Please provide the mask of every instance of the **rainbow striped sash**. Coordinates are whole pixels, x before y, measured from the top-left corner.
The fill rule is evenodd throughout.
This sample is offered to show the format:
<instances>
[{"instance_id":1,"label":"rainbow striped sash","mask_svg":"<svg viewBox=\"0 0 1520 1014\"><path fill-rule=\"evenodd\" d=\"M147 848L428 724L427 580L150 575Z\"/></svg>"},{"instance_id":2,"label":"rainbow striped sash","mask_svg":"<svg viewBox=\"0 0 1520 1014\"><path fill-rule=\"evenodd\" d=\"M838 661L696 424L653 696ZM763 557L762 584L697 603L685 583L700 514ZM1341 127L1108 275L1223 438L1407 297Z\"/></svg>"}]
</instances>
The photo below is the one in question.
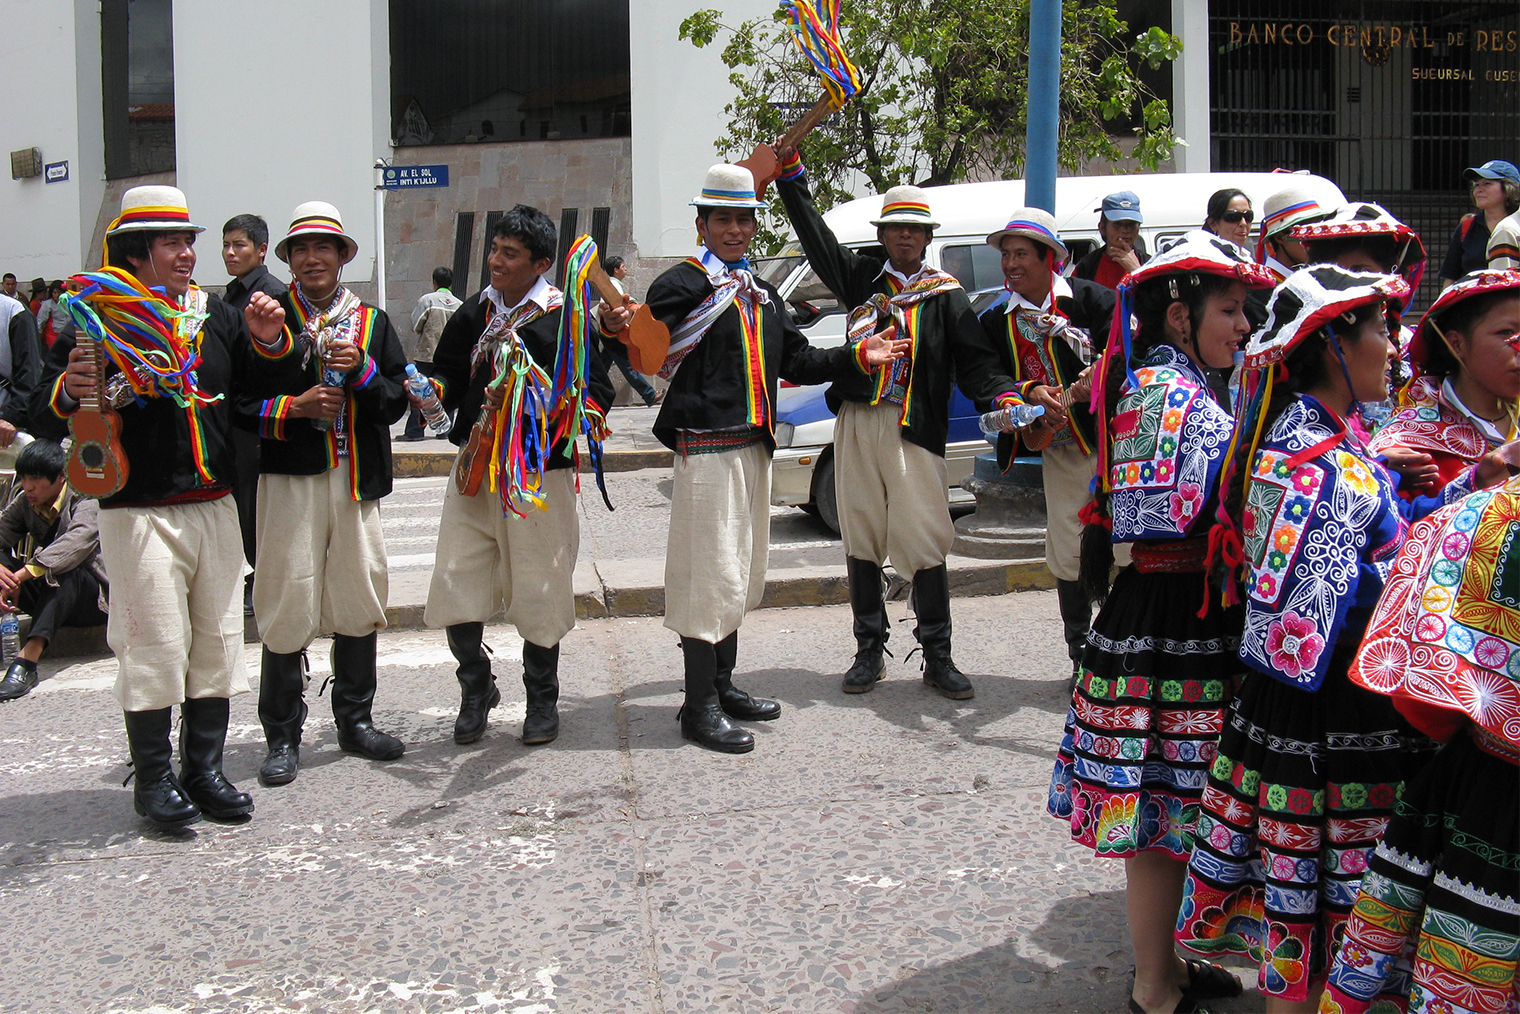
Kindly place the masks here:
<instances>
[{"instance_id":1,"label":"rainbow striped sash","mask_svg":"<svg viewBox=\"0 0 1520 1014\"><path fill-rule=\"evenodd\" d=\"M847 341L852 344L862 341L875 332L881 317L890 317L901 335L906 334L912 344L909 355L893 362L891 369L877 371L876 387L871 401L873 405L888 401L903 405L901 420L906 420L910 409L912 362L916 351L921 303L933 296L963 288L954 275L926 266L915 281L904 287L891 275L887 275L889 285L899 290L893 293L877 293L850 313L847 323Z\"/></svg>"},{"instance_id":2,"label":"rainbow striped sash","mask_svg":"<svg viewBox=\"0 0 1520 1014\"><path fill-rule=\"evenodd\" d=\"M736 301L741 302L741 313L747 334L752 329L757 336L759 329L759 306L769 304L768 292L756 283L750 271L743 269L731 269L725 266L713 272L698 258L688 258L686 262L708 274L713 288L712 294L690 312L672 332L670 346L658 376L669 381L685 357L693 352L719 317Z\"/></svg>"}]
</instances>

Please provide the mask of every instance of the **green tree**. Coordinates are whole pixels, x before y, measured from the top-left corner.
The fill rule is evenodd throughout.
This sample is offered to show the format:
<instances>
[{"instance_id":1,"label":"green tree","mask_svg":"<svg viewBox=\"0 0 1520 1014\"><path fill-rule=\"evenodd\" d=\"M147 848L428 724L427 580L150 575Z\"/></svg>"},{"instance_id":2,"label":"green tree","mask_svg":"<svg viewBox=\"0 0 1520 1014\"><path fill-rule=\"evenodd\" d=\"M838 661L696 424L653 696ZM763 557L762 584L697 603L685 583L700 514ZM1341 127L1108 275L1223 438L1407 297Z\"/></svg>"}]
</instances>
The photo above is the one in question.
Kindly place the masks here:
<instances>
[{"instance_id":1,"label":"green tree","mask_svg":"<svg viewBox=\"0 0 1520 1014\"><path fill-rule=\"evenodd\" d=\"M861 73L861 92L805 140L802 147L812 189L822 209L854 196L843 188L858 172L879 193L898 184L940 185L976 178L1017 178L1023 165L1028 66L1029 0L850 0L843 10L842 42ZM1128 28L1111 3L1064 3L1058 163L1073 171L1085 160L1123 157L1109 130L1118 121L1137 135L1132 157L1151 170L1170 155L1176 140L1169 108L1138 76L1141 63L1155 70L1181 53L1181 40L1155 27L1124 44ZM817 101L823 87L793 41L783 14L726 24L721 11L704 8L684 19L679 34L699 48L719 42L737 95L726 107L730 130L715 143L720 156L734 161L748 155L756 144L772 141ZM778 211L762 222L761 242L774 251L786 229Z\"/></svg>"}]
</instances>

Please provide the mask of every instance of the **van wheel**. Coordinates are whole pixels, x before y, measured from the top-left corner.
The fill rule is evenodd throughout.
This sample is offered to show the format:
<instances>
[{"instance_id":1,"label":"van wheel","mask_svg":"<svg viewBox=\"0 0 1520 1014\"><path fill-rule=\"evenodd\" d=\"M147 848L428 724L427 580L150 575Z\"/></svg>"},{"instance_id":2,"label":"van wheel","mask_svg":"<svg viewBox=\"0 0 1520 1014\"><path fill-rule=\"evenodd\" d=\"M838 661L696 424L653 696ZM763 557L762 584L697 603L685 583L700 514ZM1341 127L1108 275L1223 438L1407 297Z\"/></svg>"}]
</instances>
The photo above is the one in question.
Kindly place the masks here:
<instances>
[{"instance_id":1,"label":"van wheel","mask_svg":"<svg viewBox=\"0 0 1520 1014\"><path fill-rule=\"evenodd\" d=\"M836 535L840 533L837 505L833 456L830 449L821 459L815 469L812 488L813 504L817 516L829 530Z\"/></svg>"}]
</instances>

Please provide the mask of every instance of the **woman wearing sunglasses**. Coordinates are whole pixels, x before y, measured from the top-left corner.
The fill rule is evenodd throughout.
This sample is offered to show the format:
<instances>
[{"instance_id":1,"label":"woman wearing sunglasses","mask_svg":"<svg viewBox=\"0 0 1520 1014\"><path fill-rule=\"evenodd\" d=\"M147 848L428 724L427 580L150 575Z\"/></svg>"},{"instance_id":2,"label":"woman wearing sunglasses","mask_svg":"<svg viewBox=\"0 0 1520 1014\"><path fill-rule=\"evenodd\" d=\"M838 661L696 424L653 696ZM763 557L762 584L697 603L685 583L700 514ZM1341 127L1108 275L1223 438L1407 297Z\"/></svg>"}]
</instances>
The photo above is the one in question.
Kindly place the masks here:
<instances>
[{"instance_id":1,"label":"woman wearing sunglasses","mask_svg":"<svg viewBox=\"0 0 1520 1014\"><path fill-rule=\"evenodd\" d=\"M1204 229L1229 241L1244 249L1248 249L1254 215L1249 197L1242 190L1230 188L1216 191L1207 202Z\"/></svg>"}]
</instances>

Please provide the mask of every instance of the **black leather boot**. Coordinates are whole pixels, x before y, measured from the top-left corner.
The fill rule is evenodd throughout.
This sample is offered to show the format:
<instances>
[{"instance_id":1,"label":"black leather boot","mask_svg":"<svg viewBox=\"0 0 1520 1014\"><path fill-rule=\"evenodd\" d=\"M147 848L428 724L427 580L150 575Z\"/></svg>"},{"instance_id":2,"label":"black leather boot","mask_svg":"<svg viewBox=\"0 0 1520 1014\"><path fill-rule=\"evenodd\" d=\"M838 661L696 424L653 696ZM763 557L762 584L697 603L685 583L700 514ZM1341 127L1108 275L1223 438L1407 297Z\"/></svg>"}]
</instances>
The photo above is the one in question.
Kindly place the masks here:
<instances>
[{"instance_id":1,"label":"black leather boot","mask_svg":"<svg viewBox=\"0 0 1520 1014\"><path fill-rule=\"evenodd\" d=\"M298 757L302 731L308 708L304 699L305 677L304 672L305 652L275 653L265 647L262 652L258 710L259 718L265 734L268 753L257 776L264 786L286 785L297 777Z\"/></svg>"},{"instance_id":2,"label":"black leather boot","mask_svg":"<svg viewBox=\"0 0 1520 1014\"><path fill-rule=\"evenodd\" d=\"M361 637L334 635L331 658L333 675L331 700L337 731L338 746L346 752L356 753L374 760L394 760L404 755L405 747L399 739L374 728L372 720L372 708L377 686L377 632Z\"/></svg>"},{"instance_id":3,"label":"black leather boot","mask_svg":"<svg viewBox=\"0 0 1520 1014\"><path fill-rule=\"evenodd\" d=\"M523 649L524 681L526 693L526 710L522 733L523 745L547 744L557 738L559 727L557 704L559 692L558 670L559 644L546 648L525 640Z\"/></svg>"},{"instance_id":4,"label":"black leather boot","mask_svg":"<svg viewBox=\"0 0 1520 1014\"><path fill-rule=\"evenodd\" d=\"M1068 656L1074 662L1080 662L1084 651L1091 620L1091 605L1087 594L1082 588L1080 582L1057 580L1056 585L1060 613L1062 618L1064 638L1068 646Z\"/></svg>"},{"instance_id":5,"label":"black leather boot","mask_svg":"<svg viewBox=\"0 0 1520 1014\"><path fill-rule=\"evenodd\" d=\"M461 702L453 733L455 744L464 745L478 741L486 729L489 711L500 703L501 697L492 672L491 661L482 644L484 624L471 622L451 625L446 628L447 643L458 664L456 673L461 689Z\"/></svg>"},{"instance_id":6,"label":"black leather boot","mask_svg":"<svg viewBox=\"0 0 1520 1014\"><path fill-rule=\"evenodd\" d=\"M720 752L744 753L754 749L753 735L733 723L724 712L719 702L715 683L717 672L716 645L696 638L681 637L685 676L685 701L677 715L683 737Z\"/></svg>"},{"instance_id":7,"label":"black leather boot","mask_svg":"<svg viewBox=\"0 0 1520 1014\"><path fill-rule=\"evenodd\" d=\"M924 653L923 680L941 695L952 700L962 700L974 697L972 685L956 667L951 657L951 622L947 568L943 565L919 571L914 575L912 594L916 618L915 635Z\"/></svg>"},{"instance_id":8,"label":"black leather boot","mask_svg":"<svg viewBox=\"0 0 1520 1014\"><path fill-rule=\"evenodd\" d=\"M147 818L154 826L164 830L177 830L201 820L201 811L176 779L172 770L171 708L125 713L125 723L135 775L134 806L136 813Z\"/></svg>"},{"instance_id":9,"label":"black leather boot","mask_svg":"<svg viewBox=\"0 0 1520 1014\"><path fill-rule=\"evenodd\" d=\"M185 699L181 707L181 784L204 815L215 820L230 820L251 814L255 808L249 794L240 791L225 778L222 769L224 747L230 713L230 701L226 698Z\"/></svg>"},{"instance_id":10,"label":"black leather boot","mask_svg":"<svg viewBox=\"0 0 1520 1014\"><path fill-rule=\"evenodd\" d=\"M737 657L737 630L714 646L716 673L714 682L720 706L723 712L731 718L739 720L764 721L774 720L780 716L781 708L779 702L754 698L746 692L733 686L732 679Z\"/></svg>"},{"instance_id":11,"label":"black leather boot","mask_svg":"<svg viewBox=\"0 0 1520 1014\"><path fill-rule=\"evenodd\" d=\"M841 688L845 693L858 694L870 691L885 674L884 656L889 626L886 610L881 567L873 562L847 556L848 582L857 650L854 661L844 676Z\"/></svg>"}]
</instances>

